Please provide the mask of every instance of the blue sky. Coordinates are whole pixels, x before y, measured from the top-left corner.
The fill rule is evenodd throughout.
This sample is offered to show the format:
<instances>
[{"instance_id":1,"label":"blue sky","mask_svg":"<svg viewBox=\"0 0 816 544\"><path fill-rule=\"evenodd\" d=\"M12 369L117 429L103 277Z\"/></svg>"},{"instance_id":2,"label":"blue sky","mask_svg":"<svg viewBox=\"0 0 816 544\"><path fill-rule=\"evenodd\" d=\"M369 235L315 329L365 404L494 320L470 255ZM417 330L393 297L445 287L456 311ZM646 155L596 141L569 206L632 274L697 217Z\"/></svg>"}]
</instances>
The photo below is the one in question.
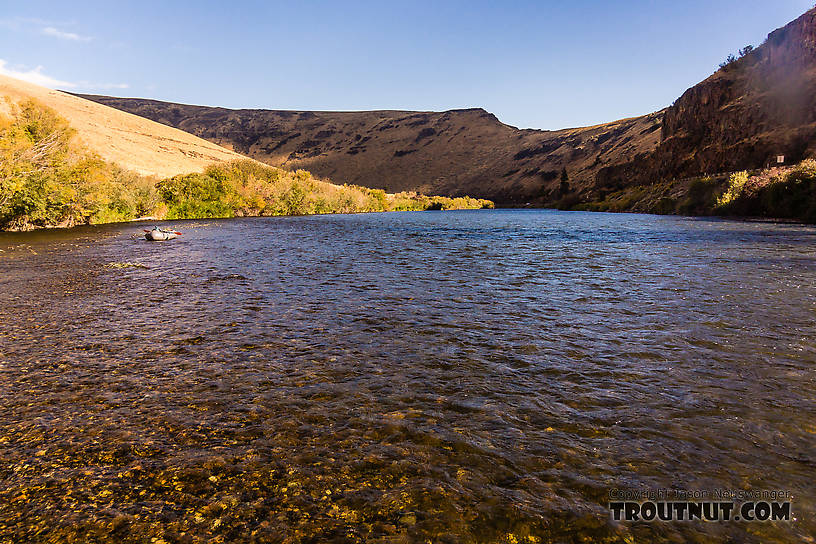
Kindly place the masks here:
<instances>
[{"instance_id":1,"label":"blue sky","mask_svg":"<svg viewBox=\"0 0 816 544\"><path fill-rule=\"evenodd\" d=\"M192 104L279 109L332 110L398 109L427 111L481 106L509 124L525 128L553 129L594 124L653 111L670 104L686 89L711 74L728 54L748 44L759 45L770 31L789 22L814 5L813 0L671 1L455 1L451 0L375 2L271 1L74 1L0 0L0 73L26 77L47 86L79 92L144 97Z\"/></svg>"}]
</instances>

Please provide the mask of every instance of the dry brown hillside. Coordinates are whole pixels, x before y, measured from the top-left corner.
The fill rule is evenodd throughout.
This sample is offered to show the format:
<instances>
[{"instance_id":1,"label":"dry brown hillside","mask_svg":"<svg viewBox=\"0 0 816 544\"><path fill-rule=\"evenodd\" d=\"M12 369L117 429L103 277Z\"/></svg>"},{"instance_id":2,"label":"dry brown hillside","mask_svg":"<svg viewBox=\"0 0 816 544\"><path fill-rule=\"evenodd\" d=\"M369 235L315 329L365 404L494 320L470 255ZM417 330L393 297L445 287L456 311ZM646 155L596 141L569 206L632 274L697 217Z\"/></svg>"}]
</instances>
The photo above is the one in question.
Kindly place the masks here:
<instances>
[{"instance_id":1,"label":"dry brown hillside","mask_svg":"<svg viewBox=\"0 0 816 544\"><path fill-rule=\"evenodd\" d=\"M78 139L99 156L122 167L140 174L163 177L203 170L208 164L242 158L237 154L205 140L171 127L69 94L0 75L0 96L16 102L32 98L51 108L68 121L76 131Z\"/></svg>"},{"instance_id":2,"label":"dry brown hillside","mask_svg":"<svg viewBox=\"0 0 816 544\"><path fill-rule=\"evenodd\" d=\"M452 196L477 195L506 205L540 204L558 194L562 169L567 168L572 189L593 183L597 171L604 166L626 162L655 148L659 141L661 112L595 126L554 131L522 130L502 123L493 115L481 109L454 110L443 112L381 111L357 112L323 112L264 110L240 110L169 103L152 100L82 95L87 98L181 129L269 164L304 169L337 181L384 189L390 192L409 190Z\"/></svg>"}]
</instances>

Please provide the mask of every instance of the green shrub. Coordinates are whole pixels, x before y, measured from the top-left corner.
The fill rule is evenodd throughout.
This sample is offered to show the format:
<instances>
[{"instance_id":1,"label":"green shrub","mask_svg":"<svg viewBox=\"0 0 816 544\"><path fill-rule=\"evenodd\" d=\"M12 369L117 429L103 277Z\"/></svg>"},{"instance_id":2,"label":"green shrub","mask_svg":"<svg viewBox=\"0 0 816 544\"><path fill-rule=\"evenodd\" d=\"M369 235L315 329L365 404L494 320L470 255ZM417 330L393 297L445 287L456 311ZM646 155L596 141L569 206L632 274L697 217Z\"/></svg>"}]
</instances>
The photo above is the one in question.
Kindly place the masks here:
<instances>
[{"instance_id":1,"label":"green shrub","mask_svg":"<svg viewBox=\"0 0 816 544\"><path fill-rule=\"evenodd\" d=\"M774 217L798 219L812 223L816 223L816 160L809 159L804 161L785 174L782 178L771 183L761 189L756 197L757 205L762 215Z\"/></svg>"},{"instance_id":2,"label":"green shrub","mask_svg":"<svg viewBox=\"0 0 816 544\"><path fill-rule=\"evenodd\" d=\"M160 202L152 181L128 172L89 153L72 141L74 133L67 123L50 109L30 99L20 104L9 103L12 118L0 123L0 228L25 228L51 225L119 221L150 213Z\"/></svg>"},{"instance_id":3,"label":"green shrub","mask_svg":"<svg viewBox=\"0 0 816 544\"><path fill-rule=\"evenodd\" d=\"M670 197L661 197L654 206L653 213L665 215L676 213L677 207L677 201Z\"/></svg>"},{"instance_id":4,"label":"green shrub","mask_svg":"<svg viewBox=\"0 0 816 544\"><path fill-rule=\"evenodd\" d=\"M220 176L214 177L207 174L196 174L179 175L162 181L157 185L159 193L168 207L167 218L172 219L205 218L221 218L234 216L234 210L237 197L229 181L222 180Z\"/></svg>"},{"instance_id":5,"label":"green shrub","mask_svg":"<svg viewBox=\"0 0 816 544\"><path fill-rule=\"evenodd\" d=\"M724 208L732 204L743 195L745 188L750 176L747 171L734 172L729 178L725 192L717 198L716 205L719 208Z\"/></svg>"},{"instance_id":6,"label":"green shrub","mask_svg":"<svg viewBox=\"0 0 816 544\"><path fill-rule=\"evenodd\" d=\"M694 179L689 183L685 198L677 205L677 212L686 215L701 215L710 214L716 203L717 198L715 194L719 184L712 178L707 176Z\"/></svg>"},{"instance_id":7,"label":"green shrub","mask_svg":"<svg viewBox=\"0 0 816 544\"><path fill-rule=\"evenodd\" d=\"M785 175L785 182L813 182L816 178L816 160L812 159L806 159L797 165Z\"/></svg>"}]
</instances>

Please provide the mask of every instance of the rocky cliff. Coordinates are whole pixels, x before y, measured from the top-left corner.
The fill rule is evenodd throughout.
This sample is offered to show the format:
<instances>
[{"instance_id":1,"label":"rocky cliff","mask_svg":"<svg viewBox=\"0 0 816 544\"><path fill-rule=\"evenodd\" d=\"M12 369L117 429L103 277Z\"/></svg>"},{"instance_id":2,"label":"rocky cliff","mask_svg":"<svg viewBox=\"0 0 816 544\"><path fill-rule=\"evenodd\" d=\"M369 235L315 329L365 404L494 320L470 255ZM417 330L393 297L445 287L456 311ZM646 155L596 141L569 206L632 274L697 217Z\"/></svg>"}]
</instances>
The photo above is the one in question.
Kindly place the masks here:
<instances>
[{"instance_id":1,"label":"rocky cliff","mask_svg":"<svg viewBox=\"0 0 816 544\"><path fill-rule=\"evenodd\" d=\"M776 163L776 156L783 155L787 165L816 155L816 7L786 26L771 33L763 44L743 56L728 63L707 79L686 91L663 115L660 145L652 152L639 156L633 161L600 169L597 180L600 186L622 186L720 172L761 168Z\"/></svg>"}]
</instances>

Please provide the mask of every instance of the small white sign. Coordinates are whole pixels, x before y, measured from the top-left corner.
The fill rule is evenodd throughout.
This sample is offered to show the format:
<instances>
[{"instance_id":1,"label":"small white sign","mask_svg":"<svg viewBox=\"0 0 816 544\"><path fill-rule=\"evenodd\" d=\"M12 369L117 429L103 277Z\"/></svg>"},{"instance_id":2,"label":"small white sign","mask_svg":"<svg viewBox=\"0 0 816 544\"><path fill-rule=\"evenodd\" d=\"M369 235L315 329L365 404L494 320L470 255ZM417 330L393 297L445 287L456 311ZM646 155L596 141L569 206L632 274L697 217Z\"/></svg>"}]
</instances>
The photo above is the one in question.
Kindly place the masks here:
<instances>
[{"instance_id":1,"label":"small white sign","mask_svg":"<svg viewBox=\"0 0 816 544\"><path fill-rule=\"evenodd\" d=\"M783 155L779 155L776 157L778 165L779 164L783 164L785 161L785 156Z\"/></svg>"}]
</instances>

